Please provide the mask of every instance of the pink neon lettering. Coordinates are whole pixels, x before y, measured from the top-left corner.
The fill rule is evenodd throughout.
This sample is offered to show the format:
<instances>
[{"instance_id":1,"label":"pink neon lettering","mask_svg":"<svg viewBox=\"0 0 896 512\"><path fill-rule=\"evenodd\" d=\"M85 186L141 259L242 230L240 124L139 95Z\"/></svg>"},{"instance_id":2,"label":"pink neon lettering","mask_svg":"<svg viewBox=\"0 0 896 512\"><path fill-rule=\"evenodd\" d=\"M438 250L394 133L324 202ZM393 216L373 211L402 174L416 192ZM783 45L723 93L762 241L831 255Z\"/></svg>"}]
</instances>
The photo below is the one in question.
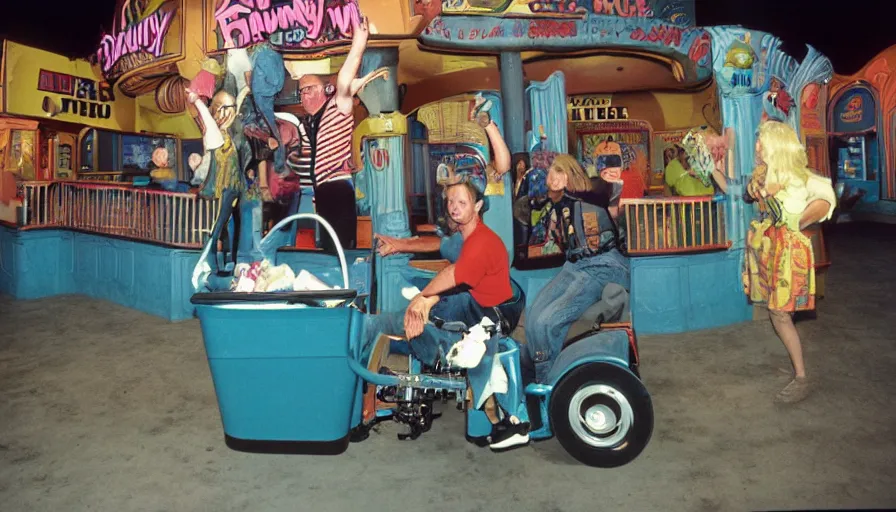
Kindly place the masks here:
<instances>
[{"instance_id":1,"label":"pink neon lettering","mask_svg":"<svg viewBox=\"0 0 896 512\"><path fill-rule=\"evenodd\" d=\"M214 16L226 48L233 48L255 42L263 41L267 37L280 31L287 31L299 28L305 31L305 39L311 46L313 41L319 38L324 28L325 22L343 37L350 37L353 29L360 21L360 14L356 2L330 7L325 7L325 0L292 0L291 4L272 5L271 0L232 0L217 9Z\"/></svg>"},{"instance_id":2,"label":"pink neon lettering","mask_svg":"<svg viewBox=\"0 0 896 512\"><path fill-rule=\"evenodd\" d=\"M129 54L145 52L150 54L157 58L162 56L164 38L173 19L174 11L161 12L157 11L138 23L129 26L124 30L116 34L104 34L97 55L104 72L108 72L121 58Z\"/></svg>"}]
</instances>

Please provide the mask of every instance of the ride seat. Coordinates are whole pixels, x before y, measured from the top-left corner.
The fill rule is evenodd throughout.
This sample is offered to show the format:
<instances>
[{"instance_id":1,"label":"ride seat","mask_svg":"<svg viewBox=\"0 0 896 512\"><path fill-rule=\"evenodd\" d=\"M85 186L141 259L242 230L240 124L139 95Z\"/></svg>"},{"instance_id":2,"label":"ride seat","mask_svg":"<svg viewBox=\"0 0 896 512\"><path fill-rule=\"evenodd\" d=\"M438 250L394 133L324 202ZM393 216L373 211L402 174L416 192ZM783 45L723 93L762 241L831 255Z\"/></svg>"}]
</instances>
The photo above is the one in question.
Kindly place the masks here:
<instances>
[{"instance_id":1,"label":"ride seat","mask_svg":"<svg viewBox=\"0 0 896 512\"><path fill-rule=\"evenodd\" d=\"M582 315L578 321L573 324L567 336L568 341L589 331L597 330L610 324L626 323L631 322L630 295L620 284L610 283L604 289L600 300L588 308Z\"/></svg>"}]
</instances>

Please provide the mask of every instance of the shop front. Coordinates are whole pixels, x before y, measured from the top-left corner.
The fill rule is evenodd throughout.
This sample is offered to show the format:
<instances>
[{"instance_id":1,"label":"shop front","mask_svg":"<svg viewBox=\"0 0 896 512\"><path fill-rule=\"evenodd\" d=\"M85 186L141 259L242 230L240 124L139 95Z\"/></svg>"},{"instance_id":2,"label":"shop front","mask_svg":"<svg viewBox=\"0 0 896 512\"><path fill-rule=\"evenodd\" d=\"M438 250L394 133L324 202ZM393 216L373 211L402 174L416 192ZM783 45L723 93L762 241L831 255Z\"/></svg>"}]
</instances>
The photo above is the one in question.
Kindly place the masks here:
<instances>
[{"instance_id":1,"label":"shop front","mask_svg":"<svg viewBox=\"0 0 896 512\"><path fill-rule=\"evenodd\" d=\"M625 183L622 203L632 258L632 306L636 327L642 332L680 332L731 324L748 319L752 313L741 288L744 230L753 212L742 204L743 185L752 171L753 137L768 95L827 82L825 58L811 51L802 64L781 53L776 37L735 27L694 27L694 2L674 1L563 3L512 3L494 7L376 0L319 3L320 9L302 10L303 2L171 1L152 4L153 12L133 12L130 2L123 2L112 33L103 38L95 61L116 100L132 104L130 130L98 125L77 135L75 168L79 174L149 170L134 163L147 149L167 149L179 180L189 181L201 160L247 180L243 191L204 185L183 195L213 205L222 200L238 209L240 246L251 249L273 221L290 212L320 209L316 186L302 183L298 201L263 196L260 192L277 184L276 167L287 162L302 163L301 145L289 146L289 129L300 131L309 111L302 102L302 77L317 75L326 91L353 56L348 54L354 28L363 13L370 19L370 38L354 77L362 81L353 108L351 175L358 219L357 248L370 247L373 232L400 237L426 232L442 213L440 184L452 173L469 174L485 181L489 205L485 219L515 257L513 274L531 301L557 271L538 244L514 219L513 207L522 177L544 152L570 153L594 174L610 163L619 167ZM722 157L727 186L712 197L671 197L663 176L670 154L690 130L699 126L728 137L728 153ZM400 294L410 268L430 266L396 255L378 262L379 306L384 311L401 309L407 302ZM497 180L489 175L494 149L477 117L487 111L512 152L512 171ZM316 250L323 243L318 233L297 230L283 234L284 245ZM119 43L140 29L154 41L134 52ZM193 248L203 239L206 220L188 221L190 232L200 234L179 248ZM159 224L159 214L132 208L132 220ZM187 292L187 279L171 292L181 300ZM169 282L181 278L182 267L166 274ZM115 201L118 196L99 194L90 201ZM788 120L797 124L801 118L797 106ZM141 134L148 125L168 128Z\"/></svg>"},{"instance_id":2,"label":"shop front","mask_svg":"<svg viewBox=\"0 0 896 512\"><path fill-rule=\"evenodd\" d=\"M841 190L841 208L844 212L843 219L865 219L892 223L896 217L896 147L896 68L892 64L896 59L896 46L891 46L878 54L856 73L848 76L835 75L829 86L827 110L830 171Z\"/></svg>"}]
</instances>

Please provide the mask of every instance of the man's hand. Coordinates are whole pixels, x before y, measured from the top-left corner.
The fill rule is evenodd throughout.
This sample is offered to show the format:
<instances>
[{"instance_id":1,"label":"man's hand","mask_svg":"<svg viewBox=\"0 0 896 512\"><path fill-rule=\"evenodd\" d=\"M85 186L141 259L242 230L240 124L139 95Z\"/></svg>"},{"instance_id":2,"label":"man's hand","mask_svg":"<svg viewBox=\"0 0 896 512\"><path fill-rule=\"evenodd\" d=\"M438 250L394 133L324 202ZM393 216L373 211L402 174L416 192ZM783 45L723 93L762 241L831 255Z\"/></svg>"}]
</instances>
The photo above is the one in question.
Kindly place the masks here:
<instances>
[{"instance_id":1,"label":"man's hand","mask_svg":"<svg viewBox=\"0 0 896 512\"><path fill-rule=\"evenodd\" d=\"M380 234L375 235L377 242L377 250L380 255L384 257L401 252L399 249L399 241L397 238Z\"/></svg>"},{"instance_id":2,"label":"man's hand","mask_svg":"<svg viewBox=\"0 0 896 512\"><path fill-rule=\"evenodd\" d=\"M406 311L404 322L405 333L409 341L421 335L428 320L431 309L439 300L438 296L426 298L422 294L418 294L410 303Z\"/></svg>"},{"instance_id":3,"label":"man's hand","mask_svg":"<svg viewBox=\"0 0 896 512\"><path fill-rule=\"evenodd\" d=\"M199 95L194 92L188 88L184 88L187 94L187 99L188 103L192 105L193 104L197 101L199 100Z\"/></svg>"},{"instance_id":4,"label":"man's hand","mask_svg":"<svg viewBox=\"0 0 896 512\"><path fill-rule=\"evenodd\" d=\"M418 294L410 303L406 311L404 322L405 331L408 341L421 335L428 320L431 309L439 300L438 296L426 298L422 294Z\"/></svg>"},{"instance_id":5,"label":"man's hand","mask_svg":"<svg viewBox=\"0 0 896 512\"><path fill-rule=\"evenodd\" d=\"M353 30L353 43L366 45L367 41L369 37L369 22L366 16L362 16L362 17L359 23Z\"/></svg>"}]
</instances>

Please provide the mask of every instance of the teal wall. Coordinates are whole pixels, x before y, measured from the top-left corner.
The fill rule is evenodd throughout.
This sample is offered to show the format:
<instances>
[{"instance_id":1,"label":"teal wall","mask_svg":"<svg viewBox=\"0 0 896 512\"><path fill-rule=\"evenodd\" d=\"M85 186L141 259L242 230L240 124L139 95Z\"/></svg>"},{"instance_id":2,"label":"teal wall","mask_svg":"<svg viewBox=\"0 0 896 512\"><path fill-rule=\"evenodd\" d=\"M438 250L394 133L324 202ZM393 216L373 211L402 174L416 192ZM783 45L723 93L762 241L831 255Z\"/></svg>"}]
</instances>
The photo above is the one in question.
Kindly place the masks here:
<instances>
[{"instance_id":1,"label":"teal wall","mask_svg":"<svg viewBox=\"0 0 896 512\"><path fill-rule=\"evenodd\" d=\"M80 294L113 302L173 321L192 318L190 276L199 256L199 250L174 249L155 245L65 230L34 230L22 231L0 225L0 292L18 299L33 299L65 294Z\"/></svg>"}]
</instances>

